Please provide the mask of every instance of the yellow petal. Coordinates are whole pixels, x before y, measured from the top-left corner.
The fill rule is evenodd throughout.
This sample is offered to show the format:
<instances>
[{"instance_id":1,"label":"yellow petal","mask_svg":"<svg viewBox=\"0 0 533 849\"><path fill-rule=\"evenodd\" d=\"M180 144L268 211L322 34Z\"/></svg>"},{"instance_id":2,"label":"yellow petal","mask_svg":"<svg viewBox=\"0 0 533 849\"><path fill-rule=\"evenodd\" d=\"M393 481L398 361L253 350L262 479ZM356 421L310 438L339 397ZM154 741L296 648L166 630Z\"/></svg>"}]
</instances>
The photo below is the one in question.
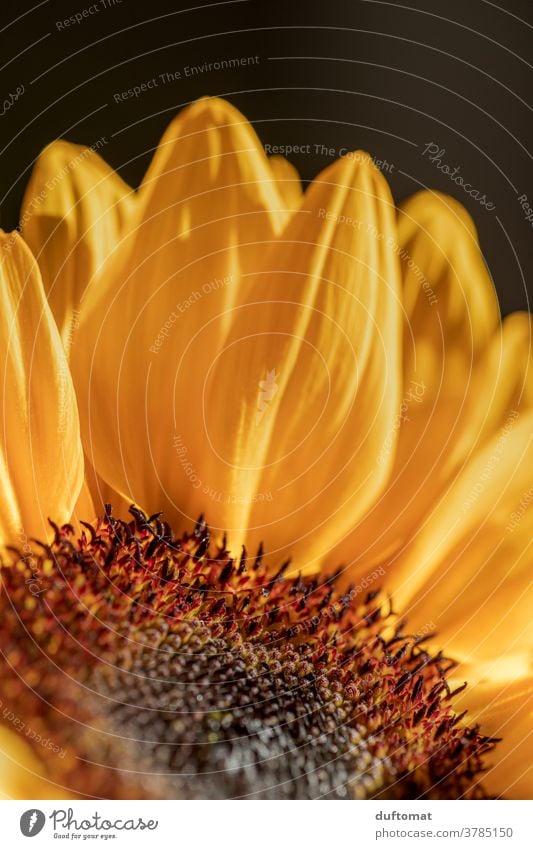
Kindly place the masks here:
<instances>
[{"instance_id":1,"label":"yellow petal","mask_svg":"<svg viewBox=\"0 0 533 849\"><path fill-rule=\"evenodd\" d=\"M208 368L226 340L233 308L249 273L255 270L263 251L281 230L288 216L261 145L250 125L237 110L221 100L203 99L184 111L167 129L140 189L138 210L121 245L83 301L80 331L73 345L73 363L79 397L86 454L99 475L128 501L135 501L151 511L165 507L170 518L189 508L190 479L180 465L174 439L202 432L201 419L192 418Z\"/></svg>"},{"instance_id":2,"label":"yellow petal","mask_svg":"<svg viewBox=\"0 0 533 849\"><path fill-rule=\"evenodd\" d=\"M43 539L49 535L48 517L59 523L68 521L82 485L83 465L77 409L72 381L59 335L45 296L38 268L28 248L17 233L9 235L0 232L0 350L2 413L0 429L0 541L23 548L31 537Z\"/></svg>"},{"instance_id":3,"label":"yellow petal","mask_svg":"<svg viewBox=\"0 0 533 849\"><path fill-rule=\"evenodd\" d=\"M480 447L501 428L512 409L518 412L533 408L533 329L531 316L523 312L509 315L495 331L483 355L477 359L472 376L472 384L459 419L458 436L448 459L447 467L451 470L473 451Z\"/></svg>"},{"instance_id":4,"label":"yellow petal","mask_svg":"<svg viewBox=\"0 0 533 849\"><path fill-rule=\"evenodd\" d=\"M507 674L492 681L494 669L489 663L482 671L461 667L459 671L470 679L470 684L454 705L460 711L468 709L468 720L480 723L482 732L490 736L503 739L497 745L495 750L487 755L487 770L483 776L482 783L491 795L514 799L530 799L533 791L532 745L533 741L531 728L533 717L533 678L532 674L514 675L514 668L506 658Z\"/></svg>"},{"instance_id":5,"label":"yellow petal","mask_svg":"<svg viewBox=\"0 0 533 849\"><path fill-rule=\"evenodd\" d=\"M85 475L81 490L75 505L71 516L69 522L74 528L77 535L79 535L84 531L81 522L91 522L95 521L98 515L102 516L103 510L96 511L95 507L87 481L87 476Z\"/></svg>"},{"instance_id":6,"label":"yellow petal","mask_svg":"<svg viewBox=\"0 0 533 849\"><path fill-rule=\"evenodd\" d=\"M240 541L244 533L249 547L262 542L273 557L295 556L295 567L304 571L315 568L333 544L348 531L378 496L388 473L388 464L378 465L376 456L389 430L398 400L400 343L399 281L397 259L389 244L394 235L394 208L387 184L366 155L361 153L339 161L323 172L310 187L279 240L265 256L261 271L253 277L237 310L226 345L206 378L204 407L195 413L205 429L205 438L189 448L189 455L211 491L221 496L205 510L215 525L229 531L229 541Z\"/></svg>"},{"instance_id":7,"label":"yellow petal","mask_svg":"<svg viewBox=\"0 0 533 849\"><path fill-rule=\"evenodd\" d=\"M74 798L66 790L46 777L44 766L37 758L21 735L4 727L0 727L0 799L65 799Z\"/></svg>"},{"instance_id":8,"label":"yellow petal","mask_svg":"<svg viewBox=\"0 0 533 849\"><path fill-rule=\"evenodd\" d=\"M398 244L403 270L403 298L406 314L404 345L404 393L408 396L409 387L416 382L425 386L419 402L409 404L408 420L402 421L396 468L402 471L402 498L414 493L411 520L435 497L458 461L464 458L454 450L463 430L462 414L470 399L478 403L472 374L478 365L483 373L486 351L498 326L498 304L494 289L480 249L474 224L463 206L448 196L434 192L420 192L402 204L398 217Z\"/></svg>"},{"instance_id":9,"label":"yellow petal","mask_svg":"<svg viewBox=\"0 0 533 849\"><path fill-rule=\"evenodd\" d=\"M474 372L483 380L486 351L498 327L498 306L493 286L482 256L473 222L464 208L456 200L436 192L420 192L403 203L398 213L398 235L394 248L401 261L404 312L403 387L394 422L397 441L388 439L383 446L383 456L389 456L396 447L389 485L380 502L336 553L337 558L353 564L352 571L365 571L369 560L381 559L406 544L416 532L429 506L433 504L476 440L476 431L465 418L466 409L479 409L479 392L483 391L487 399L491 394L485 386L474 385Z\"/></svg>"},{"instance_id":10,"label":"yellow petal","mask_svg":"<svg viewBox=\"0 0 533 849\"><path fill-rule=\"evenodd\" d=\"M486 344L498 320L499 312L496 294L482 255L473 221L462 205L449 196L436 192L422 191L407 199L400 207L398 218L398 249L402 264L404 284L404 303L408 320L413 332L415 347L425 340L431 341L437 353L444 333L448 345L453 344L463 348L466 342L469 353L475 351ZM413 367L422 367L421 363L414 366L414 351L406 347L407 362Z\"/></svg>"},{"instance_id":11,"label":"yellow petal","mask_svg":"<svg viewBox=\"0 0 533 849\"><path fill-rule=\"evenodd\" d=\"M435 623L439 639L450 652L458 651L474 662L510 649L520 637L521 644L533 646L533 625L531 621L533 548L530 541L533 524L531 473L533 465L533 410L520 414L512 412L499 432L453 481L443 496L432 508L413 542L391 567L387 582L395 587L400 602L414 628L431 619Z\"/></svg>"},{"instance_id":12,"label":"yellow petal","mask_svg":"<svg viewBox=\"0 0 533 849\"><path fill-rule=\"evenodd\" d=\"M118 243L125 224L133 209L133 193L112 168L93 150L62 141L57 141L47 146L38 159L25 193L21 215L23 234L39 264L46 293L66 348L70 348L71 338L78 325L80 301L89 282Z\"/></svg>"},{"instance_id":13,"label":"yellow petal","mask_svg":"<svg viewBox=\"0 0 533 849\"><path fill-rule=\"evenodd\" d=\"M278 189L289 210L293 211L297 210L301 203L303 195L301 182L299 174L296 168L284 157L279 155L275 155L270 157L268 161L275 177Z\"/></svg>"},{"instance_id":14,"label":"yellow petal","mask_svg":"<svg viewBox=\"0 0 533 849\"><path fill-rule=\"evenodd\" d=\"M104 514L105 505L111 505L113 517L125 520L131 520L129 509L131 502L123 498L94 470L89 461L85 458L85 474L83 499L80 495L75 512L78 519L89 521Z\"/></svg>"}]
</instances>

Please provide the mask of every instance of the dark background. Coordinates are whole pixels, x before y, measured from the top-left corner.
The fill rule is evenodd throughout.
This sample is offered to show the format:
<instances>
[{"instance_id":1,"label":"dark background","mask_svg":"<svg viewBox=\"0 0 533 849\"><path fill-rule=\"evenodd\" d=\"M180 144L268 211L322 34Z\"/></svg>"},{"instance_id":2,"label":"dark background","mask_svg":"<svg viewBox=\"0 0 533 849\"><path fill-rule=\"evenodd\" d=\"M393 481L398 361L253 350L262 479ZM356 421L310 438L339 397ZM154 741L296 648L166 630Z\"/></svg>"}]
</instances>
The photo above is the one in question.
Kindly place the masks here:
<instances>
[{"instance_id":1,"label":"dark background","mask_svg":"<svg viewBox=\"0 0 533 849\"><path fill-rule=\"evenodd\" d=\"M407 0L403 3L368 0L332 0L297 2L242 0L217 4L163 0L96 0L99 10L81 22L60 30L55 23L95 4L89 0L45 1L4 5L0 36L1 101L23 85L24 93L0 118L0 225L7 230L17 226L21 198L34 159L45 144L56 137L91 145L104 135L108 141L100 152L131 183L137 185L165 126L181 106L204 94L226 96L246 114L266 144L311 144L311 153L291 157L306 181L332 160L314 152L314 144L337 148L363 148L394 166L387 176L397 201L424 185L446 191L465 203L477 223L487 263L496 284L504 313L529 307L527 291L533 264L531 230L517 198L525 193L533 208L533 167L527 148L533 132L530 103L533 6L530 0ZM490 213L421 155L429 141L445 149L444 160L496 205ZM183 75L184 67L234 57L258 55L259 63L238 69L206 72L187 79ZM165 72L182 71L182 79L145 92L138 98L115 104L113 95Z\"/></svg>"}]
</instances>

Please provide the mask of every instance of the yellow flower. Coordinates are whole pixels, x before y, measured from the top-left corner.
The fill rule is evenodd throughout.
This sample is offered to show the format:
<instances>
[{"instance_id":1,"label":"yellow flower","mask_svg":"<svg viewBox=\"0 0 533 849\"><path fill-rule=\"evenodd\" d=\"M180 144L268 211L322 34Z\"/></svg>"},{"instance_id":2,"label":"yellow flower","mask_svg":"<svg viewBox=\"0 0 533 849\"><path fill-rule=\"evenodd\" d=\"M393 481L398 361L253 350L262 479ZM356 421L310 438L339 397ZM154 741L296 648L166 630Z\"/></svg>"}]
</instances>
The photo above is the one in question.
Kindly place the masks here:
<instances>
[{"instance_id":1,"label":"yellow flower","mask_svg":"<svg viewBox=\"0 0 533 849\"><path fill-rule=\"evenodd\" d=\"M504 738L490 756L484 784L490 793L527 796L529 750L524 741L531 710L530 538L533 521L531 477L532 433L531 323L527 314L514 314L503 321L470 217L456 201L439 193L422 191L396 209L384 178L366 153L356 152L333 163L302 193L297 174L284 159L267 159L251 126L232 106L217 99L203 99L185 110L166 131L139 190L133 193L95 152L57 141L42 152L26 192L22 230L43 276L19 237L2 236L4 397L0 526L3 542L24 551L23 534L44 538L46 520L91 519L89 489L98 514L108 500L123 521L130 502L149 512L160 509L174 530L206 516L222 567L209 586L220 593L225 580L237 592L226 552L262 548L269 564L292 563L279 583L288 595L298 587L296 575L325 576L341 564L352 597L383 585L409 620L411 654L423 638L460 660L457 682L470 681L460 700L479 720L483 734ZM131 566L133 538L140 552L183 583L186 565L173 551L173 535L137 513L130 541L120 538L119 552ZM390 692L401 694L409 681L419 723L442 710L430 701L419 707L422 690L429 700L434 678L418 684L414 666L387 649L379 661L399 668ZM104 567L114 569L118 549L110 544L116 518L95 524L97 539L79 544L84 557L107 545ZM208 575L214 575L201 525L196 538L184 537L179 548ZM100 590L84 576L78 589L89 618L103 615ZM39 637L43 625L14 584L11 589ZM335 627L322 621L323 597L309 604L329 640ZM54 559L68 560L65 534L56 530ZM77 396L86 473L84 490L77 414L69 366ZM419 740L405 730L414 776ZM442 714L434 737L451 735L452 719ZM147 602L136 577L123 591ZM359 634L373 600L370 593L362 620L349 626ZM41 579L51 567L39 557L34 565ZM372 635L383 645L390 624L386 615L384 629ZM384 787L373 771L368 794ZM64 621L60 594L56 601L59 621ZM157 606L169 602L164 592L157 594ZM260 584L247 585L254 599ZM30 581L27 564L17 569Z\"/></svg>"}]
</instances>

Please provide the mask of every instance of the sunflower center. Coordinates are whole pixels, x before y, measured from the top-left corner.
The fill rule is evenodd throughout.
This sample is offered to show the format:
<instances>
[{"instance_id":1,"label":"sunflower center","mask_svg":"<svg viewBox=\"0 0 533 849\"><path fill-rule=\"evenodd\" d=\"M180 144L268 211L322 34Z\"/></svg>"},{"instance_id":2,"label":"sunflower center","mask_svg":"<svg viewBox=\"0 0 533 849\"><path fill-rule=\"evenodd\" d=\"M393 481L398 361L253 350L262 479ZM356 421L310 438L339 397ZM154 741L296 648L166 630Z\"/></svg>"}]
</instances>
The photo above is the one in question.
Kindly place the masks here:
<instances>
[{"instance_id":1,"label":"sunflower center","mask_svg":"<svg viewBox=\"0 0 533 849\"><path fill-rule=\"evenodd\" d=\"M360 798L475 797L483 794L479 781L483 755L494 744L454 713L446 675L453 664L441 655L431 656L420 639L404 633L402 624L378 592L360 598L349 591L339 592L335 575L321 582L284 576L288 563L275 570L263 562L262 554L233 558L224 543L213 550L206 524L200 520L193 534L176 539L167 525L134 509L130 524L114 519L110 511L76 540L71 528L56 529L56 540L32 558L19 558L4 574L1 637L8 650L0 690L10 702L20 705L28 721L71 754L50 767L73 791L109 796L197 798Z\"/></svg>"},{"instance_id":2,"label":"sunflower center","mask_svg":"<svg viewBox=\"0 0 533 849\"><path fill-rule=\"evenodd\" d=\"M107 709L108 728L121 735L122 761L153 776L158 795L200 798L313 798L324 796L346 797L350 783L358 794L371 794L384 785L384 767L379 758L371 754L360 731L347 723L346 695L324 675L317 678L304 648L291 647L262 649L249 644L229 651L226 643L192 630L165 639L156 650L142 650L127 673L100 669L95 682L101 697L113 700L113 706Z\"/></svg>"}]
</instances>

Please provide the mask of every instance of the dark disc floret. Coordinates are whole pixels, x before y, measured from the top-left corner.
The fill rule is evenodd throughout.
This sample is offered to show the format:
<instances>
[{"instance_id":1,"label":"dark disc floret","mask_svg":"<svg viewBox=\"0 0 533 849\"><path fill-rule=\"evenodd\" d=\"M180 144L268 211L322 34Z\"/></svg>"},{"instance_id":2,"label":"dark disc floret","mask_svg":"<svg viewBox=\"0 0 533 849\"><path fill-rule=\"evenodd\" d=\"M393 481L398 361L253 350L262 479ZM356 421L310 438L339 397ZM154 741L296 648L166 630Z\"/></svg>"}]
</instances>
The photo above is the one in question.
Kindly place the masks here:
<instances>
[{"instance_id":1,"label":"dark disc floret","mask_svg":"<svg viewBox=\"0 0 533 849\"><path fill-rule=\"evenodd\" d=\"M133 506L129 523L115 518L108 506L103 518L77 536L71 526L55 527L55 540L24 555L14 550L3 565L0 634L2 665L0 692L3 705L13 705L31 732L37 755L45 758L49 776L59 787L84 796L178 798L482 798L483 757L495 743L455 713L447 676L454 663L441 654L430 654L421 637L410 636L385 595L339 588L338 575L318 579L289 575L289 563L276 566L266 563L262 551L231 556L224 541L215 545L202 518L193 533L177 538L159 514L149 517Z\"/></svg>"}]
</instances>

